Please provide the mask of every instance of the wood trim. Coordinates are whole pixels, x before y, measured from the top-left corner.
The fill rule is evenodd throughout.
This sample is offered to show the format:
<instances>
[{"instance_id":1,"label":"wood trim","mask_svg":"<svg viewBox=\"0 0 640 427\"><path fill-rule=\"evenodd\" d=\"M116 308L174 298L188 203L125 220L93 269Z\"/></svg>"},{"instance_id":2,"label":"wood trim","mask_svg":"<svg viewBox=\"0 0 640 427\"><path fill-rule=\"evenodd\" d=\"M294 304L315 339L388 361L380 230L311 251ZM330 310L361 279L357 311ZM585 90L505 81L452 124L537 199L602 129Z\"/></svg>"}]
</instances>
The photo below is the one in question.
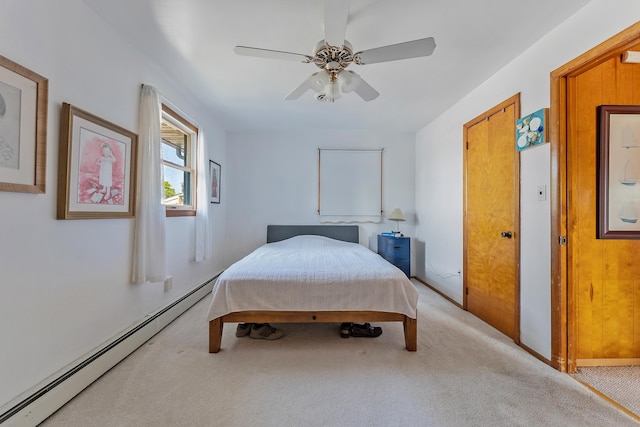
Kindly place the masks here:
<instances>
[{"instance_id":1,"label":"wood trim","mask_svg":"<svg viewBox=\"0 0 640 427\"><path fill-rule=\"evenodd\" d=\"M636 420L640 421L640 416L632 412L617 402L613 400L603 393L589 384L583 381L576 377L572 376L572 378L583 385L608 402L628 415Z\"/></svg>"},{"instance_id":2,"label":"wood trim","mask_svg":"<svg viewBox=\"0 0 640 427\"><path fill-rule=\"evenodd\" d=\"M521 277L520 273L521 267L521 247L522 243L521 236L520 218L521 214L520 209L521 202L520 189L521 185L520 180L520 164L521 152L514 147L514 186L513 190L514 194L514 233L518 243L515 248L515 258L516 262L514 299L514 342L519 345L521 344L520 339L520 324L521 302ZM516 120L521 117L520 98L520 92L512 97L514 108L514 117ZM515 134L515 122L513 131Z\"/></svg>"},{"instance_id":3,"label":"wood trim","mask_svg":"<svg viewBox=\"0 0 640 427\"><path fill-rule=\"evenodd\" d=\"M234 312L209 321L209 353L216 353L220 351L223 328L225 322L281 323L330 323L353 322L379 322L402 321L405 337L405 346L408 351L417 351L417 320L399 313L368 311L264 311L252 311Z\"/></svg>"},{"instance_id":4,"label":"wood trim","mask_svg":"<svg viewBox=\"0 0 640 427\"><path fill-rule=\"evenodd\" d=\"M551 222L551 325L552 362L563 372L575 372L577 362L574 342L576 335L574 297L575 288L571 285L570 275L568 245L572 244L568 229L567 158L567 108L568 86L572 78L620 54L625 50L640 43L640 21L631 26L550 73L550 132L551 154L551 180L550 184ZM561 236L565 236L569 239L567 245L560 245L557 240Z\"/></svg>"},{"instance_id":5,"label":"wood trim","mask_svg":"<svg viewBox=\"0 0 640 427\"><path fill-rule=\"evenodd\" d=\"M639 21L593 48L553 71L552 75L568 77L574 77L614 57L619 55L624 51L638 44L640 31L640 21Z\"/></svg>"},{"instance_id":6,"label":"wood trim","mask_svg":"<svg viewBox=\"0 0 640 427\"><path fill-rule=\"evenodd\" d=\"M463 254L462 271L465 272L462 276L462 309L467 311L467 296L468 284L466 274L468 270L468 259L467 255L468 247L468 233L467 229L468 217L467 213L468 207L467 193L468 181L468 176L467 172L468 164L468 129L476 123L475 119L463 125L463 139L462 143L463 159L463 175L462 179L463 191L463 199L462 203L463 211Z\"/></svg>"},{"instance_id":7,"label":"wood trim","mask_svg":"<svg viewBox=\"0 0 640 427\"><path fill-rule=\"evenodd\" d=\"M566 190L567 186L566 141L566 80L552 74L551 79L550 122L550 177L551 251L551 334L552 338L551 349L553 366L563 372L567 371L568 338L566 281L567 273L567 245L559 245L559 236L567 236L567 197Z\"/></svg>"},{"instance_id":8,"label":"wood trim","mask_svg":"<svg viewBox=\"0 0 640 427\"><path fill-rule=\"evenodd\" d=\"M466 136L466 130L476 124L489 118L496 113L500 112L506 108L511 105L516 105L515 112L517 116L519 116L520 110L519 103L520 105L520 92L519 92L495 106L477 116L463 125L463 131ZM515 134L515 122L514 124L514 136ZM466 143L466 138L464 140Z\"/></svg>"},{"instance_id":9,"label":"wood trim","mask_svg":"<svg viewBox=\"0 0 640 427\"><path fill-rule=\"evenodd\" d=\"M434 292L438 294L445 299L451 303L459 308L464 310L463 306L439 290L435 288L425 281L420 278L416 277L412 277L427 287Z\"/></svg>"},{"instance_id":10,"label":"wood trim","mask_svg":"<svg viewBox=\"0 0 640 427\"><path fill-rule=\"evenodd\" d=\"M196 210L194 209L181 209L166 207L165 211L166 213L166 217L179 217L192 216L196 216Z\"/></svg>"},{"instance_id":11,"label":"wood trim","mask_svg":"<svg viewBox=\"0 0 640 427\"><path fill-rule=\"evenodd\" d=\"M519 342L519 346L536 358L542 362L557 369L556 365L555 367L552 361L546 358L535 351L529 347Z\"/></svg>"},{"instance_id":12,"label":"wood trim","mask_svg":"<svg viewBox=\"0 0 640 427\"><path fill-rule=\"evenodd\" d=\"M196 211L195 206L199 203L207 203L207 200L199 201L197 192L198 184L198 168L200 165L196 157L196 162L197 166L193 169L195 175L193 181L195 188L192 192L195 200L194 207L193 209L187 209L169 206L165 206L166 217L175 217L196 216ZM197 156L197 145L202 141L199 141L199 131L198 127L183 117L183 115L179 113L163 102L161 106L162 111L166 113L185 127L190 130L195 134L195 141L192 141L191 148L188 156ZM196 148L195 152L192 148Z\"/></svg>"},{"instance_id":13,"label":"wood trim","mask_svg":"<svg viewBox=\"0 0 640 427\"><path fill-rule=\"evenodd\" d=\"M167 105L162 102L162 111L168 114L173 118L179 121L182 125L186 127L192 131L197 135L199 131L197 126L196 126L183 117L183 115L177 112Z\"/></svg>"},{"instance_id":14,"label":"wood trim","mask_svg":"<svg viewBox=\"0 0 640 427\"><path fill-rule=\"evenodd\" d=\"M576 359L575 363L577 367L578 366L586 367L609 366L636 366L640 365L640 358L606 358L604 359Z\"/></svg>"}]
</instances>

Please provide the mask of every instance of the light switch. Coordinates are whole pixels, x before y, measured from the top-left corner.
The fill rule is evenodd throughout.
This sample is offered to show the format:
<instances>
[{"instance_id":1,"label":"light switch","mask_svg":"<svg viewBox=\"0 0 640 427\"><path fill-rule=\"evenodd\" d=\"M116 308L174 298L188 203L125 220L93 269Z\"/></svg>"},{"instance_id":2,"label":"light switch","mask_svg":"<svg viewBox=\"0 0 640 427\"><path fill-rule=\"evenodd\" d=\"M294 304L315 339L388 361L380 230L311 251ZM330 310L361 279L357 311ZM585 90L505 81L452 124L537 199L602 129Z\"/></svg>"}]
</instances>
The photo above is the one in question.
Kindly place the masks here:
<instances>
[{"instance_id":1,"label":"light switch","mask_svg":"<svg viewBox=\"0 0 640 427\"><path fill-rule=\"evenodd\" d=\"M541 185L537 187L537 197L538 201L545 201L546 199L546 185Z\"/></svg>"}]
</instances>

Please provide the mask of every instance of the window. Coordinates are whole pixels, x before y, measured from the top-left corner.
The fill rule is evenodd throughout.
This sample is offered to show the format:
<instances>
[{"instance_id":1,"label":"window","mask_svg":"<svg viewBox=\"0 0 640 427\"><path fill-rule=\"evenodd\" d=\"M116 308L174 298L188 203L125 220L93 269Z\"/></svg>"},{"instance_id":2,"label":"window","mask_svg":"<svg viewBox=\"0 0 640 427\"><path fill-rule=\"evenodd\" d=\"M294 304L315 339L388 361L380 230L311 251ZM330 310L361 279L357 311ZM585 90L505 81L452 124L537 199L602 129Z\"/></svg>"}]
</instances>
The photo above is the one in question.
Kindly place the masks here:
<instances>
[{"instance_id":1,"label":"window","mask_svg":"<svg viewBox=\"0 0 640 427\"><path fill-rule=\"evenodd\" d=\"M162 150L164 185L163 203L166 208L167 216L194 216L196 207L196 149L198 129L163 103L162 108Z\"/></svg>"},{"instance_id":2,"label":"window","mask_svg":"<svg viewBox=\"0 0 640 427\"><path fill-rule=\"evenodd\" d=\"M352 222L379 222L382 214L382 149L326 149L320 148L318 152L319 172L319 181L318 212L321 217L321 222L341 220Z\"/></svg>"}]
</instances>

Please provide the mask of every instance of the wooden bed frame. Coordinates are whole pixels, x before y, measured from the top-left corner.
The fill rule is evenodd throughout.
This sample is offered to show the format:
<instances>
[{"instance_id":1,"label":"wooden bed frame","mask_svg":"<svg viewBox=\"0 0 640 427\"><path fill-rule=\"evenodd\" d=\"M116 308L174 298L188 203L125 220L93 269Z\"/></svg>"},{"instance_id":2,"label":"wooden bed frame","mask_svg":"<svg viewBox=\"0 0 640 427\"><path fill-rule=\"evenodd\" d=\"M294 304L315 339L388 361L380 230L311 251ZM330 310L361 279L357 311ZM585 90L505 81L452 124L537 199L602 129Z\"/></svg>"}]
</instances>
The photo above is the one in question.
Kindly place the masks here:
<instances>
[{"instance_id":1,"label":"wooden bed frame","mask_svg":"<svg viewBox=\"0 0 640 427\"><path fill-rule=\"evenodd\" d=\"M225 322L250 323L313 323L318 322L335 323L352 322L356 323L373 322L386 322L399 321L403 322L406 350L411 351L417 351L417 320L400 313L372 311L244 311L231 313L209 321L209 353L216 353L220 351L223 328ZM282 225L269 225L267 231L267 243L283 240L298 235L306 234L327 236L336 239L355 243L359 243L359 233L358 226L336 225L311 225L307 226L301 225L290 226Z\"/></svg>"}]
</instances>

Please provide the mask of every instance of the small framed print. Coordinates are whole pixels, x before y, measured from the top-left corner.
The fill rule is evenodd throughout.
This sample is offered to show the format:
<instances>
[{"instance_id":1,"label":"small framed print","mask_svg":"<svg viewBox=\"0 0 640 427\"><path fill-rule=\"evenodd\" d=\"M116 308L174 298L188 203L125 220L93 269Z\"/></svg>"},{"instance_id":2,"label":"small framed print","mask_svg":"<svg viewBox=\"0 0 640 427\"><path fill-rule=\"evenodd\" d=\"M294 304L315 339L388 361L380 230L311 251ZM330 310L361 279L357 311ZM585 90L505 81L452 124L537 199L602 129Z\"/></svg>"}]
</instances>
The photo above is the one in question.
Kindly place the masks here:
<instances>
[{"instance_id":1,"label":"small framed print","mask_svg":"<svg viewBox=\"0 0 640 427\"><path fill-rule=\"evenodd\" d=\"M116 125L64 102L62 106L61 120L57 212L57 219L134 218L137 140L137 135Z\"/></svg>"},{"instance_id":2,"label":"small framed print","mask_svg":"<svg viewBox=\"0 0 640 427\"><path fill-rule=\"evenodd\" d=\"M549 108L543 108L519 119L516 122L516 150L521 151L534 146L545 143L548 139L548 124Z\"/></svg>"},{"instance_id":3,"label":"small framed print","mask_svg":"<svg viewBox=\"0 0 640 427\"><path fill-rule=\"evenodd\" d=\"M209 178L210 180L209 185L210 199L210 203L220 204L221 165L211 160L209 162Z\"/></svg>"},{"instance_id":4,"label":"small framed print","mask_svg":"<svg viewBox=\"0 0 640 427\"><path fill-rule=\"evenodd\" d=\"M46 163L46 142L48 99L48 80L37 74L0 55L0 191L35 193L45 193Z\"/></svg>"},{"instance_id":5,"label":"small framed print","mask_svg":"<svg viewBox=\"0 0 640 427\"><path fill-rule=\"evenodd\" d=\"M640 106L632 105L602 105L597 108L598 116L598 150L597 161L598 189L597 196L598 204L597 239L640 239Z\"/></svg>"}]
</instances>

